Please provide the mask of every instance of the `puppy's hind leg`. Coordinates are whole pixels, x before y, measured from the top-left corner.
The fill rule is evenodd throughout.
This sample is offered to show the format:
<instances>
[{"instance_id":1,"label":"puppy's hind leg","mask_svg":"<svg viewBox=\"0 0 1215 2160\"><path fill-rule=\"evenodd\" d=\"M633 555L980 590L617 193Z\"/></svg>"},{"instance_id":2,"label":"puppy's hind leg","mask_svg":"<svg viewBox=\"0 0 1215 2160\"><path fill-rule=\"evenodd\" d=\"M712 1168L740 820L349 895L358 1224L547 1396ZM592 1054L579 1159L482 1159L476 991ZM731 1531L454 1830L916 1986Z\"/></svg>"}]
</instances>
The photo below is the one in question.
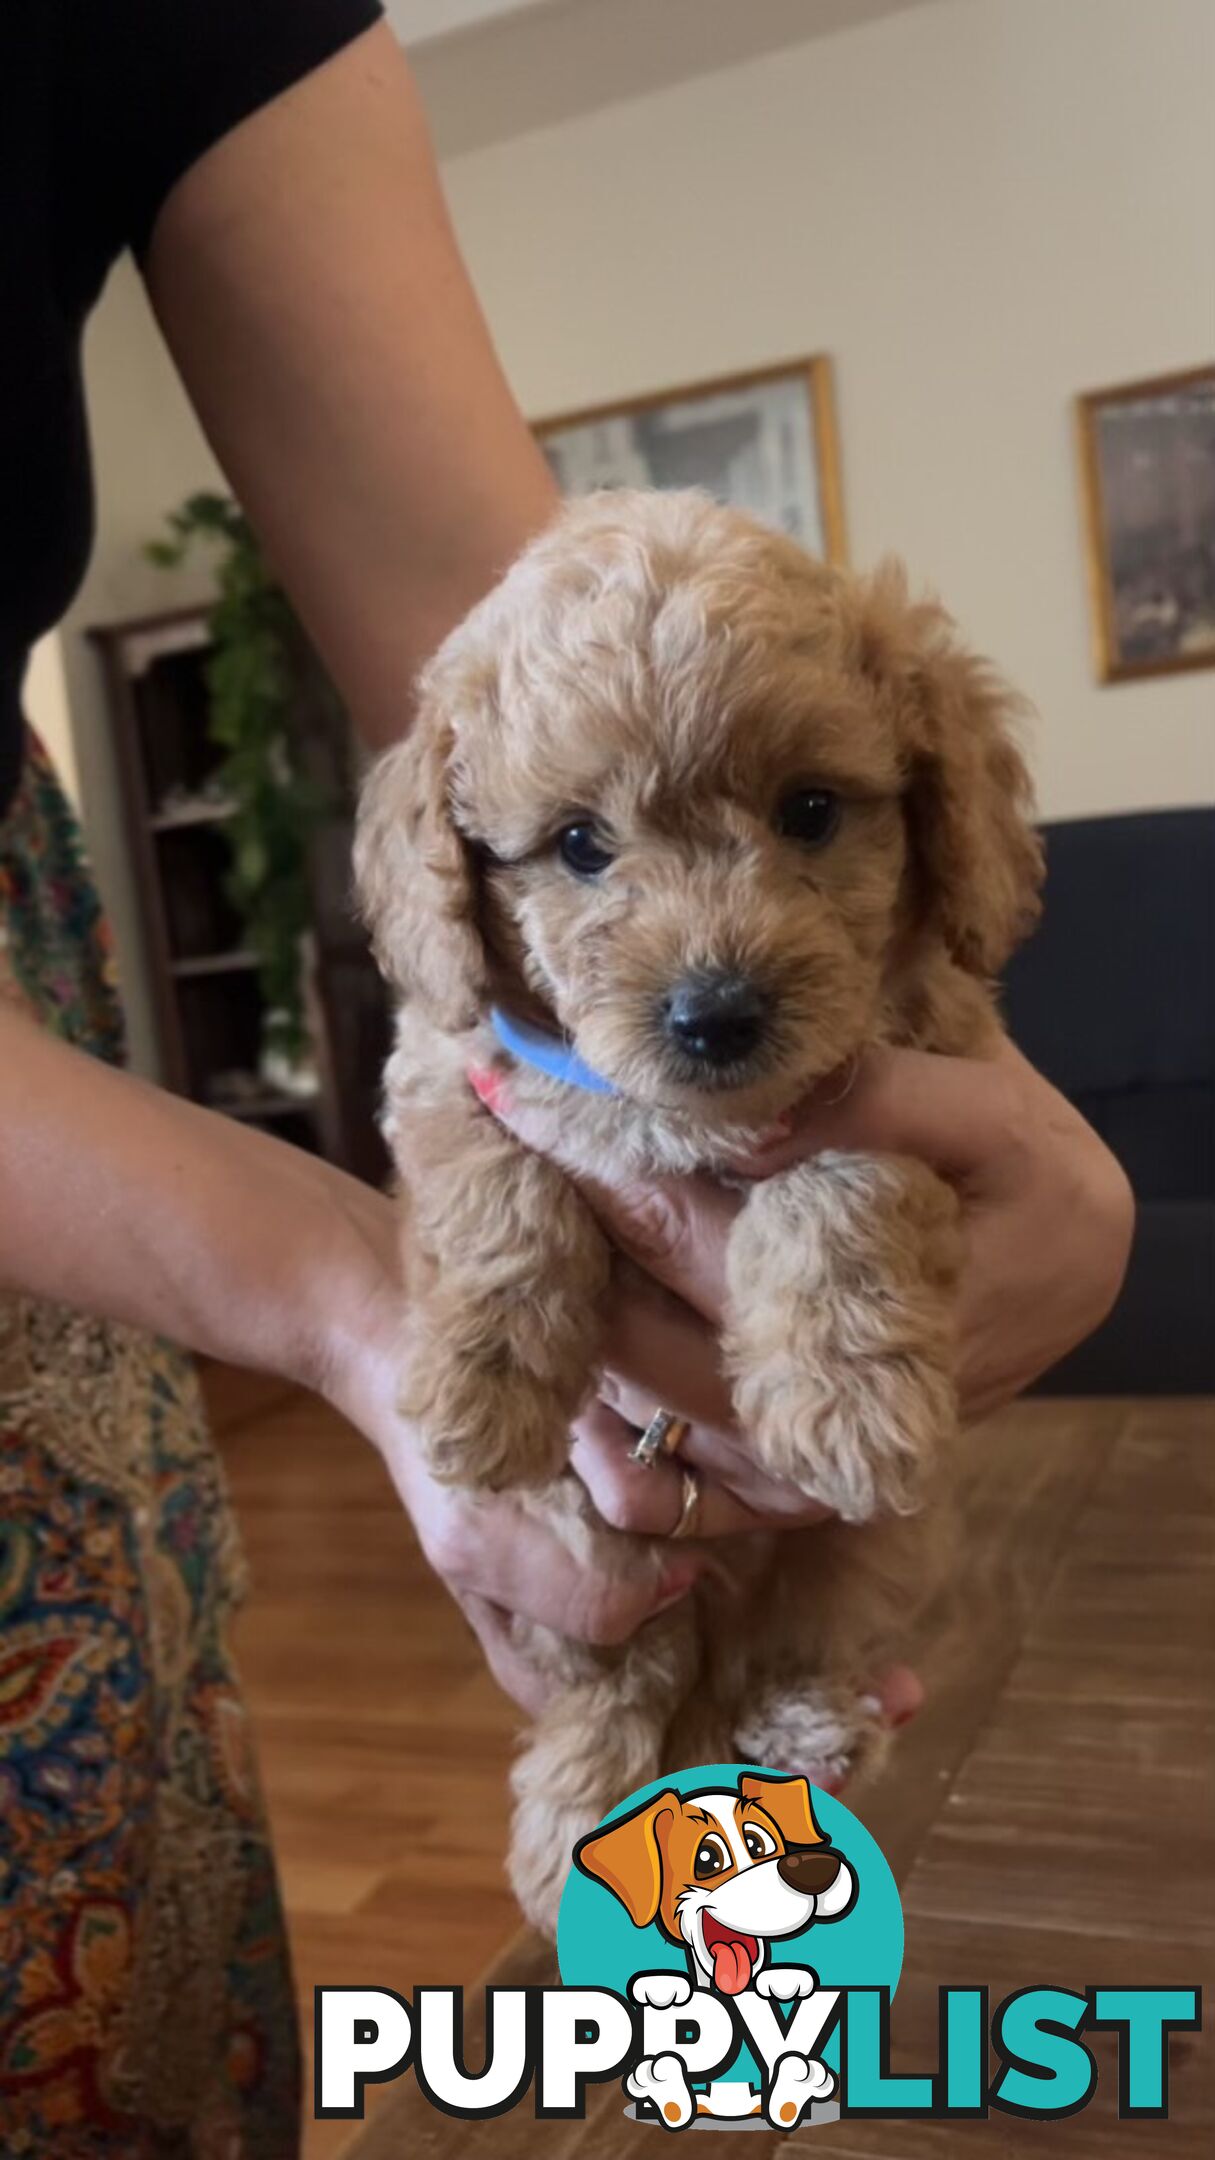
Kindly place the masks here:
<instances>
[{"instance_id":1,"label":"puppy's hind leg","mask_svg":"<svg viewBox=\"0 0 1215 2160\"><path fill-rule=\"evenodd\" d=\"M682 1608L654 1617L621 1651L585 1652L584 1676L561 1692L544 1711L525 1743L512 1776L515 1804L509 1871L522 1910L531 1923L549 1936L555 1933L558 1907L576 1843L596 1826L611 1807L673 1765L666 1762L666 1738L677 1704L693 1681L697 1656L693 1617Z\"/></svg>"},{"instance_id":2,"label":"puppy's hind leg","mask_svg":"<svg viewBox=\"0 0 1215 2160\"><path fill-rule=\"evenodd\" d=\"M917 1517L890 1517L859 1529L835 1522L784 1534L763 1589L765 1601L746 1616L746 1676L740 1688L735 1740L741 1758L836 1789L874 1774L882 1767L891 1738L875 1686L907 1643L908 1632L938 1605L953 1545L954 1515L948 1459L938 1463L929 1507Z\"/></svg>"}]
</instances>

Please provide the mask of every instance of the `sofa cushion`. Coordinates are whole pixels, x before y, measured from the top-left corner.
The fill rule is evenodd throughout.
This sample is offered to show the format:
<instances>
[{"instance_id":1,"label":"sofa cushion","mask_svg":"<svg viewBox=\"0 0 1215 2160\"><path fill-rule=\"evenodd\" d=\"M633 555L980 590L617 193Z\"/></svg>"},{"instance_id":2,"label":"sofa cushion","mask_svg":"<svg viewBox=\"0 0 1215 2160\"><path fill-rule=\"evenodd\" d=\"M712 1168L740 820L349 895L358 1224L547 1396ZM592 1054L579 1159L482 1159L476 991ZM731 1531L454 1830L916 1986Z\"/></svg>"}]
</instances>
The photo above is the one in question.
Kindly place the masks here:
<instances>
[{"instance_id":1,"label":"sofa cushion","mask_svg":"<svg viewBox=\"0 0 1215 2160\"><path fill-rule=\"evenodd\" d=\"M1041 1383L1049 1391L1105 1393L1188 1393L1215 1389L1215 812L1196 808L1062 823L1046 827L1047 879L1043 925L1007 970L1004 1005L1011 1035L1036 1065L1078 1106L1122 1162L1136 1193L1139 1220L1127 1282L1117 1307L1102 1329Z\"/></svg>"}]
</instances>

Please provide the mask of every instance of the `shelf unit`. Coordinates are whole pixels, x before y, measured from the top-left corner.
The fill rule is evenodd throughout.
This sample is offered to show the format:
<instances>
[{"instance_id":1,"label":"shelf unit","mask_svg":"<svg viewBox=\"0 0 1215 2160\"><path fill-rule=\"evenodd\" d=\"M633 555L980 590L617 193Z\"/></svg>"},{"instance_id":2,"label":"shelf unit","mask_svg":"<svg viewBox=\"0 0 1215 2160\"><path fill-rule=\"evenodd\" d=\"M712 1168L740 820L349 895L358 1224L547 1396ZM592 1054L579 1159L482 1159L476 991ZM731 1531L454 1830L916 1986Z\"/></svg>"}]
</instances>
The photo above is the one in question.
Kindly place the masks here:
<instances>
[{"instance_id":1,"label":"shelf unit","mask_svg":"<svg viewBox=\"0 0 1215 2160\"><path fill-rule=\"evenodd\" d=\"M387 1160L374 1122L380 1074L390 1035L386 995L351 909L349 858L354 766L347 732L322 688L303 671L294 728L305 767L334 807L310 849L314 927L309 942L307 997L318 1079L316 1095L304 1098L258 1080L264 1008L256 956L241 946L240 923L224 889L229 859L224 829L233 809L214 793L220 754L208 736L206 670L210 647L207 611L190 609L97 628L91 634L104 666L118 774L139 903L163 1078L173 1091L323 1154L369 1180L382 1180Z\"/></svg>"},{"instance_id":2,"label":"shelf unit","mask_svg":"<svg viewBox=\"0 0 1215 2160\"><path fill-rule=\"evenodd\" d=\"M233 814L231 807L204 801L197 804L152 813L148 819L149 830L157 833L185 830L227 822Z\"/></svg>"}]
</instances>

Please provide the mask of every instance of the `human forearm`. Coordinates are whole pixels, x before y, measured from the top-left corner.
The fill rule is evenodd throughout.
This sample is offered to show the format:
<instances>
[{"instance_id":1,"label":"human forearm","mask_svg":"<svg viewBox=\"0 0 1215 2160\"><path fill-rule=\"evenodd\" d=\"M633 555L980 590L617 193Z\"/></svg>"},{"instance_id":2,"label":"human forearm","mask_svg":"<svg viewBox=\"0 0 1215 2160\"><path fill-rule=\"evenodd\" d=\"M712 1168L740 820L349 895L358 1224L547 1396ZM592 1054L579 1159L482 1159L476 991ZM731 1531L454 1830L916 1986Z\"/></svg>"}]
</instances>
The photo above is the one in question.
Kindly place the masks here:
<instances>
[{"instance_id":1,"label":"human forearm","mask_svg":"<svg viewBox=\"0 0 1215 2160\"><path fill-rule=\"evenodd\" d=\"M656 1608L688 1592L698 1570L685 1554L653 1582L602 1577L512 1495L474 1496L434 1481L397 1406L403 1309L397 1208L390 1200L301 1152L142 1084L63 1047L0 1007L0 1293L25 1292L164 1333L199 1351L272 1372L320 1390L379 1449L429 1559L463 1605L504 1684L535 1708L535 1677L510 1644L506 1612L603 1644L622 1641Z\"/></svg>"},{"instance_id":2,"label":"human forearm","mask_svg":"<svg viewBox=\"0 0 1215 2160\"><path fill-rule=\"evenodd\" d=\"M155 227L145 273L157 315L211 441L368 740L390 741L406 726L416 669L553 511L556 488L506 384L451 230L424 119L407 65L388 29L372 30L214 146L173 189Z\"/></svg>"},{"instance_id":3,"label":"human forearm","mask_svg":"<svg viewBox=\"0 0 1215 2160\"><path fill-rule=\"evenodd\" d=\"M53 1041L17 1015L0 1011L0 1288L52 1299L165 1333L193 1349L318 1385L344 1352L366 1280L390 1295L393 1239L391 1203L336 1170L255 1131L147 1086Z\"/></svg>"}]
</instances>

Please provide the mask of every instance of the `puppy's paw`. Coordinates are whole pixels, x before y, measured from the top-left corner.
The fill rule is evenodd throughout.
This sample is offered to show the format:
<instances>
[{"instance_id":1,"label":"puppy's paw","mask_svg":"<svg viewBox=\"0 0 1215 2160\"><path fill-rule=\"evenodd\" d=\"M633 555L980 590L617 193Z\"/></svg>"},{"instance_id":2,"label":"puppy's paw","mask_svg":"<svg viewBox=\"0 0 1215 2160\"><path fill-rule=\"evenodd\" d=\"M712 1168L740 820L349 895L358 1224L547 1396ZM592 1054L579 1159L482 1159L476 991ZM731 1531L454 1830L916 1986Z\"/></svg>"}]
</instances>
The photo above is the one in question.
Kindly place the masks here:
<instances>
[{"instance_id":1,"label":"puppy's paw","mask_svg":"<svg viewBox=\"0 0 1215 2160\"><path fill-rule=\"evenodd\" d=\"M885 1758L890 1738L877 1697L826 1683L799 1685L793 1681L773 1686L761 1693L735 1732L737 1759L754 1762L789 1776L805 1776L812 1785L833 1793L876 1772Z\"/></svg>"},{"instance_id":2,"label":"puppy's paw","mask_svg":"<svg viewBox=\"0 0 1215 2160\"><path fill-rule=\"evenodd\" d=\"M768 1182L751 1193L731 1236L728 1258L731 1305L726 1351L735 1376L734 1405L759 1461L774 1477L793 1481L848 1522L915 1511L942 1441L956 1424L951 1293L957 1262L956 1199L932 1172L899 1161L824 1155Z\"/></svg>"},{"instance_id":3,"label":"puppy's paw","mask_svg":"<svg viewBox=\"0 0 1215 2160\"><path fill-rule=\"evenodd\" d=\"M821 1311L803 1333L793 1328L780 1372L740 1379L735 1390L735 1408L758 1462L776 1479L793 1479L803 1491L849 1523L866 1522L879 1515L911 1515L919 1507L941 1438L957 1419L953 1376L903 1345L883 1347L854 1362L838 1341L829 1339Z\"/></svg>"},{"instance_id":4,"label":"puppy's paw","mask_svg":"<svg viewBox=\"0 0 1215 2160\"><path fill-rule=\"evenodd\" d=\"M502 1349L493 1357L460 1357L438 1342L421 1345L409 1362L397 1404L403 1416L416 1425L427 1466L440 1482L492 1491L547 1484L565 1467L570 1447L568 1420L553 1390L529 1371L512 1362L508 1350Z\"/></svg>"}]
</instances>

